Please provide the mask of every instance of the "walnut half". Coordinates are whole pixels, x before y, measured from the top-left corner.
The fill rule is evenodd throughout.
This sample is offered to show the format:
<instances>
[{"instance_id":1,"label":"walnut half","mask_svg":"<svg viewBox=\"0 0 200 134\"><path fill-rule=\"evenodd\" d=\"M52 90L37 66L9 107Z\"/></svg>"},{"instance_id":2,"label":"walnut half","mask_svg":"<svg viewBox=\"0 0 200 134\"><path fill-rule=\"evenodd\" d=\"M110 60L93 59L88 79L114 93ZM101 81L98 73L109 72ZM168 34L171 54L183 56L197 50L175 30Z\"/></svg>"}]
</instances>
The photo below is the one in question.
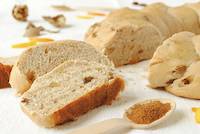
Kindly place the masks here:
<instances>
[{"instance_id":1,"label":"walnut half","mask_svg":"<svg viewBox=\"0 0 200 134\"><path fill-rule=\"evenodd\" d=\"M27 5L15 5L12 11L12 15L16 20L23 21L27 21L28 13L28 9Z\"/></svg>"},{"instance_id":2,"label":"walnut half","mask_svg":"<svg viewBox=\"0 0 200 134\"><path fill-rule=\"evenodd\" d=\"M66 19L64 15L60 14L61 15L51 16L53 17L49 16L43 16L43 19L51 24L56 27L61 28L62 28L66 26Z\"/></svg>"}]
</instances>

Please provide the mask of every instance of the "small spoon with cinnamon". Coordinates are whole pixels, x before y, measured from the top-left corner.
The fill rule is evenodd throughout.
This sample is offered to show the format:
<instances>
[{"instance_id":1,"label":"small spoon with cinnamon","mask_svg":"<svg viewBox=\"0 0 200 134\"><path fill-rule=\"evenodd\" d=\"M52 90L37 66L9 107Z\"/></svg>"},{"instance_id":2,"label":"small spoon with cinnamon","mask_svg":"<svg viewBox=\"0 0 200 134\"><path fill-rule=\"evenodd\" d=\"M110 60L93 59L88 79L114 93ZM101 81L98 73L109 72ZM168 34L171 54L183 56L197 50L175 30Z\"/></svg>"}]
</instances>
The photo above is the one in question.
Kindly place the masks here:
<instances>
[{"instance_id":1,"label":"small spoon with cinnamon","mask_svg":"<svg viewBox=\"0 0 200 134\"><path fill-rule=\"evenodd\" d=\"M159 124L167 119L172 113L175 109L176 105L174 101L167 99L153 99L149 100L146 100L135 104L126 110L123 116L123 118L114 118L102 121L98 123L90 125L89 126L77 129L76 130L71 132L70 134L102 134L108 132L106 131L114 130L117 128L127 128L144 129L152 127Z\"/></svg>"}]
</instances>

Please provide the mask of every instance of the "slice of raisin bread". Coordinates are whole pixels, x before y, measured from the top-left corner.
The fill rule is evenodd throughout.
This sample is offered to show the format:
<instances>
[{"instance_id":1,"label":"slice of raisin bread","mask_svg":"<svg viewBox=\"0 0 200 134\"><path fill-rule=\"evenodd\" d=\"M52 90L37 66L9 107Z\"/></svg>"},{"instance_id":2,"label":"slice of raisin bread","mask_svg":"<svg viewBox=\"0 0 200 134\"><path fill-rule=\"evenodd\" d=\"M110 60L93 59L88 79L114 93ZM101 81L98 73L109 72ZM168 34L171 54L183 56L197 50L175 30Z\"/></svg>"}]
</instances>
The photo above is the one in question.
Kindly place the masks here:
<instances>
[{"instance_id":1,"label":"slice of raisin bread","mask_svg":"<svg viewBox=\"0 0 200 134\"><path fill-rule=\"evenodd\" d=\"M33 83L30 89L22 95L21 106L24 112L36 123L45 127L53 127L60 124L77 119L81 115L99 106L106 104L110 104L117 97L120 92L124 87L124 81L120 77L115 74L114 70L110 67L96 62L82 61L67 61L60 65L50 72L36 79Z\"/></svg>"},{"instance_id":2,"label":"slice of raisin bread","mask_svg":"<svg viewBox=\"0 0 200 134\"><path fill-rule=\"evenodd\" d=\"M29 89L33 81L38 77L43 75L52 70L57 66L67 60L82 60L93 61L101 63L107 65L112 66L112 64L108 59L108 58L103 55L96 50L95 48L90 45L80 41L66 40L64 41L59 41L48 43L34 47L28 49L20 55L20 56L11 73L10 82L10 83L12 87L17 89L17 93L20 94L24 93L25 91Z\"/></svg>"},{"instance_id":3,"label":"slice of raisin bread","mask_svg":"<svg viewBox=\"0 0 200 134\"><path fill-rule=\"evenodd\" d=\"M0 56L0 89L3 88L11 87L10 86L9 81L10 73L15 62L17 58L18 57L13 57L1 58Z\"/></svg>"}]
</instances>

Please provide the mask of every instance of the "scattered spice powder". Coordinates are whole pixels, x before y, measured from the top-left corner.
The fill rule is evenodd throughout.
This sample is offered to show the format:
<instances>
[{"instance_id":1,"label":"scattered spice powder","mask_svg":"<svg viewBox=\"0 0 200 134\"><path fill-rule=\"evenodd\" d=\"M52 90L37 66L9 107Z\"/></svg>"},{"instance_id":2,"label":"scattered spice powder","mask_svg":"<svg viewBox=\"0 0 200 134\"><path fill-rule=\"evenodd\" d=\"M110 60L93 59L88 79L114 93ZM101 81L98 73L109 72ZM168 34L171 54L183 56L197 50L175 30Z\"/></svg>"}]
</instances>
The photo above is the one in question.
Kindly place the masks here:
<instances>
[{"instance_id":1,"label":"scattered spice powder","mask_svg":"<svg viewBox=\"0 0 200 134\"><path fill-rule=\"evenodd\" d=\"M170 103L166 103L164 104L159 101L151 101L151 102L143 104L140 104L136 105L127 112L127 117L134 122L138 124L149 124L155 121L156 120L157 120L164 116L171 108Z\"/></svg>"}]
</instances>

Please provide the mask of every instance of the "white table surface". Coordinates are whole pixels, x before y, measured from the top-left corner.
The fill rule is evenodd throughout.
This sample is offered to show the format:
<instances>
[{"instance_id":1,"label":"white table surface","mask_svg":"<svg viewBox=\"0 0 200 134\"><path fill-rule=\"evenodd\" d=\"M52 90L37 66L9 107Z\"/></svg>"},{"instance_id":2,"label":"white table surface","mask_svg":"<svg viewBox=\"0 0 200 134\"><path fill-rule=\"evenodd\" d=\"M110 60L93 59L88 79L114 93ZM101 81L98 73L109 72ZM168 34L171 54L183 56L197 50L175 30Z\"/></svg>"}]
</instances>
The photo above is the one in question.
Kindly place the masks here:
<instances>
[{"instance_id":1,"label":"white table surface","mask_svg":"<svg viewBox=\"0 0 200 134\"><path fill-rule=\"evenodd\" d=\"M0 90L0 134L66 134L72 130L96 122L114 117L121 117L124 110L133 104L137 101L152 98L169 98L173 100L178 104L175 112L170 119L160 125L147 130L124 130L115 132L115 134L122 134L126 133L131 134L176 134L181 133L192 134L196 134L200 133L200 125L196 124L194 120L194 115L191 110L192 107L200 106L199 100L190 100L174 96L166 92L151 89L147 87L148 82L146 78L148 61L140 63L119 68L120 72L124 77L126 81L126 89L121 95L120 99L114 102L112 106L104 106L91 111L74 122L69 123L50 129L43 128L38 126L29 119L21 110L18 102L19 98L15 96L15 89L10 89ZM0 56L8 56L19 55L24 49L11 49L10 45L18 42L27 41L27 39L22 36L25 28L27 24L25 23L15 21L11 15L11 10L15 2L28 4L30 11L30 15L29 20L33 21L36 24L52 29L53 27L48 24L41 19L41 15L52 15L62 13L67 17L68 23L71 27L64 29L58 34L45 34L44 37L50 37L56 39L70 39L83 40L84 34L90 25L97 21L100 21L104 17L95 17L94 19L86 20L77 19L76 15L86 15L86 11L62 12L54 10L48 5L55 4L66 4L73 7L88 6L95 7L104 6L115 8L123 6L130 5L131 0L59 0L53 0L49 1L45 0L20 0L16 1L12 0L0 0ZM195 0L167 0L166 3L173 6L181 4L185 2L191 2ZM159 1L157 0L140 0L143 2L149 3Z\"/></svg>"}]
</instances>

